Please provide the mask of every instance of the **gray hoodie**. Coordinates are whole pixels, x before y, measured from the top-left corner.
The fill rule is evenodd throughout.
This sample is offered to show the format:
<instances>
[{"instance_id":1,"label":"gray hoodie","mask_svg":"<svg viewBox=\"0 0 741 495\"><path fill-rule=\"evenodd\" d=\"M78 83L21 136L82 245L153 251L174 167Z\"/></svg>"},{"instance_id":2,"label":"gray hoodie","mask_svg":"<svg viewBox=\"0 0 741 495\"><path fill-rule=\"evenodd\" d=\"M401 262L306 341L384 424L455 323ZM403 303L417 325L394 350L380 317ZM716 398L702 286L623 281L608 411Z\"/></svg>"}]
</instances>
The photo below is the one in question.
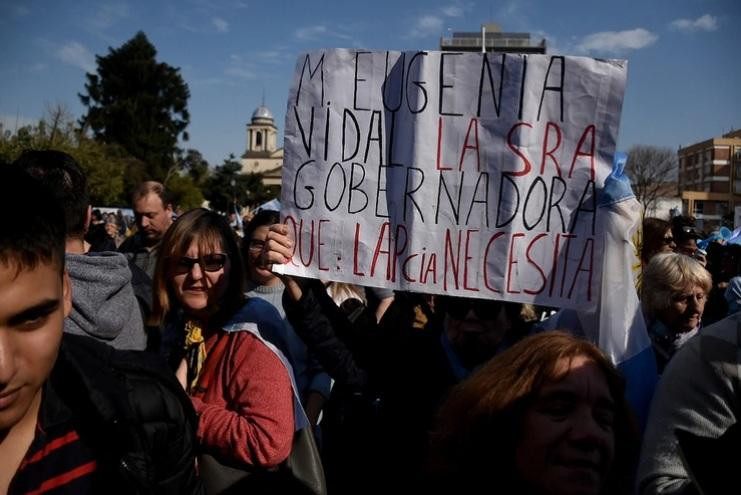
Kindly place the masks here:
<instances>
[{"instance_id":1,"label":"gray hoodie","mask_svg":"<svg viewBox=\"0 0 741 495\"><path fill-rule=\"evenodd\" d=\"M64 332L93 337L118 349L144 350L146 346L146 335L143 328L142 317L131 283L131 274L126 257L122 254L109 252L83 254L65 254L66 266L69 273L72 289L72 310L64 325Z\"/></svg>"}]
</instances>

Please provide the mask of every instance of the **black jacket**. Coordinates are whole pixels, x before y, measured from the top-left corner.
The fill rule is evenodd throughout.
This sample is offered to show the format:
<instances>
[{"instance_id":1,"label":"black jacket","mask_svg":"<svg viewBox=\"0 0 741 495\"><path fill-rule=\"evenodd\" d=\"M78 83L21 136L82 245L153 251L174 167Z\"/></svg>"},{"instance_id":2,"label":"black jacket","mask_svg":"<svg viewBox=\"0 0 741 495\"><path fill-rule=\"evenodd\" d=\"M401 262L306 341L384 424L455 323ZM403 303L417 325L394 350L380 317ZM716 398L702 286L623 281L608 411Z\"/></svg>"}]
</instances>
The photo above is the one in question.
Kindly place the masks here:
<instances>
[{"instance_id":1,"label":"black jacket","mask_svg":"<svg viewBox=\"0 0 741 495\"><path fill-rule=\"evenodd\" d=\"M170 370L152 354L135 351L119 351L87 337L65 334L57 361L49 379L50 384L59 398L84 427L79 433L82 440L89 443L102 457L98 462L106 479L105 493L138 493L178 494L205 493L195 471L195 456L197 419L190 401Z\"/></svg>"},{"instance_id":2,"label":"black jacket","mask_svg":"<svg viewBox=\"0 0 741 495\"><path fill-rule=\"evenodd\" d=\"M326 407L323 423L323 460L330 490L339 493L379 493L393 484L400 494L418 480L424 459L427 433L438 405L456 381L441 344L439 321L433 319L425 329L412 329L411 301L395 301L380 325L376 324L374 315L364 314L351 323L327 295L321 282L301 280L303 296L300 301L293 301L284 294L284 309L291 324L336 383Z\"/></svg>"}]
</instances>

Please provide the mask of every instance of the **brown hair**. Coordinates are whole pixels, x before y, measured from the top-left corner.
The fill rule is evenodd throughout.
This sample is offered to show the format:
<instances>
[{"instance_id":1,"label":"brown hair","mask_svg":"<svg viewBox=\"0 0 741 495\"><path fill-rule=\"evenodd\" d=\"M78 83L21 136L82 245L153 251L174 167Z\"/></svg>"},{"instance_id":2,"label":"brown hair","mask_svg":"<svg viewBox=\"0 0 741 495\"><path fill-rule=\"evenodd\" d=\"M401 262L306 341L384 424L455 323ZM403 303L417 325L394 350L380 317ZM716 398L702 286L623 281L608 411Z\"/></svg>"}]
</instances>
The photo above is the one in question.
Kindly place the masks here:
<instances>
[{"instance_id":1,"label":"brown hair","mask_svg":"<svg viewBox=\"0 0 741 495\"><path fill-rule=\"evenodd\" d=\"M664 242L664 237L668 230L671 234L671 224L667 221L653 217L646 217L643 221L641 239L641 258L644 264L648 263L653 255L659 252L663 248Z\"/></svg>"},{"instance_id":2,"label":"brown hair","mask_svg":"<svg viewBox=\"0 0 741 495\"><path fill-rule=\"evenodd\" d=\"M244 266L240 255L238 241L228 222L222 215L202 208L198 208L187 212L178 218L164 235L159 251L154 278L153 308L150 320L150 325L161 325L176 307L177 302L172 292L171 283L173 268L194 241L198 243L200 252L210 251L219 243L230 261L227 289L216 313L216 319L223 321L232 316L244 303Z\"/></svg>"},{"instance_id":3,"label":"brown hair","mask_svg":"<svg viewBox=\"0 0 741 495\"><path fill-rule=\"evenodd\" d=\"M132 204L151 193L156 194L162 201L163 208L166 208L173 203L168 191L162 183L155 181L146 181L139 184L133 192L131 200Z\"/></svg>"},{"instance_id":4,"label":"brown hair","mask_svg":"<svg viewBox=\"0 0 741 495\"><path fill-rule=\"evenodd\" d=\"M476 373L453 389L439 411L431 438L431 454L428 466L431 473L437 473L442 483L448 482L473 487L495 483L505 489L501 493L510 493L509 489L515 489L514 451L522 435L522 420L526 411L544 385L560 381L568 371L558 365L560 361L583 356L594 362L603 372L616 405L614 426L615 444L615 456L610 478L604 482L610 493L620 493L619 489L629 487L632 470L638 454L637 430L624 394L624 381L615 368L599 349L589 342L566 333L555 331L527 337L487 363Z\"/></svg>"}]
</instances>

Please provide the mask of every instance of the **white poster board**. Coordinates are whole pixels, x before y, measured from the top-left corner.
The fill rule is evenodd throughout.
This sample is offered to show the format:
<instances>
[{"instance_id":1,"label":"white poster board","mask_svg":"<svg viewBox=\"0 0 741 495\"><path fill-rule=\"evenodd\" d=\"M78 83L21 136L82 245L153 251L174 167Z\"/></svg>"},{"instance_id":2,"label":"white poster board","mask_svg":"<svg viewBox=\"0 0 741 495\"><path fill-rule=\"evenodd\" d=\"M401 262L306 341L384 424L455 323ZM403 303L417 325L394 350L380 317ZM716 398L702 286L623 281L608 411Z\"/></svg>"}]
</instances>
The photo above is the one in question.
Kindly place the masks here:
<instances>
[{"instance_id":1,"label":"white poster board","mask_svg":"<svg viewBox=\"0 0 741 495\"><path fill-rule=\"evenodd\" d=\"M611 168L627 71L626 61L557 56L436 52L375 52L335 49L300 55L287 104L281 216L297 243L291 263L273 269L289 274L412 291L509 300L583 309L593 307L600 294L602 237L596 198Z\"/></svg>"}]
</instances>

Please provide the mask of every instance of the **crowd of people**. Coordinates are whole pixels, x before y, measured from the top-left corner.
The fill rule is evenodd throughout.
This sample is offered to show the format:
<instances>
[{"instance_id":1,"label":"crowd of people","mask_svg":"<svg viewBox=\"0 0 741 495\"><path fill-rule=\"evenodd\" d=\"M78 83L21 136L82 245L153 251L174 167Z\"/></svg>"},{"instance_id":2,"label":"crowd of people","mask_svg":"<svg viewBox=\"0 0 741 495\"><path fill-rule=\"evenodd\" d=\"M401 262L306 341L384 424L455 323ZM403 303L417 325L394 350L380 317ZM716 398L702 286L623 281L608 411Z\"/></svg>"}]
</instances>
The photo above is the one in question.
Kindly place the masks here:
<instances>
[{"instance_id":1,"label":"crowd of people","mask_svg":"<svg viewBox=\"0 0 741 495\"><path fill-rule=\"evenodd\" d=\"M734 493L734 469L741 438L737 424L741 407L741 251L715 242L703 250L696 244L704 237L688 218L645 219L641 249L642 269L638 287L660 377L645 430L639 425L626 397L624 378L597 346L563 328L545 332L532 305L394 291L275 274L270 267L290 260L294 246L276 211L259 211L236 236L231 219L202 207L175 216L171 199L162 183L144 182L131 194L137 232L128 233L116 215L94 220L84 173L70 156L57 151L28 151L12 164L0 164L0 317L0 477L0 492L17 493L360 493L644 494Z\"/></svg>"}]
</instances>

